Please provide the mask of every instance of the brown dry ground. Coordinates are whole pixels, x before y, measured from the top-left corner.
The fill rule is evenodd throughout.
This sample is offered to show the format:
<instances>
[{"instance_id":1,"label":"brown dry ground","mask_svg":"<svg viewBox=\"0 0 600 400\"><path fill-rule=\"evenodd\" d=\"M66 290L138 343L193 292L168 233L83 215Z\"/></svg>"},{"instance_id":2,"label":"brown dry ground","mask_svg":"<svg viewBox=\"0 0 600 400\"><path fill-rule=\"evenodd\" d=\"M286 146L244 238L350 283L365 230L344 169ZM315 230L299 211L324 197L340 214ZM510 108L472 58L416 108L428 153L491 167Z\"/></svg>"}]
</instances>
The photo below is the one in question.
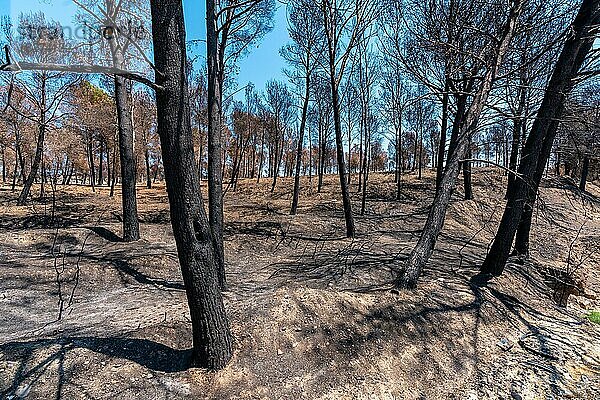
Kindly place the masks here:
<instances>
[{"instance_id":1,"label":"brown dry ground","mask_svg":"<svg viewBox=\"0 0 600 400\"><path fill-rule=\"evenodd\" d=\"M288 216L291 181L283 179L274 194L268 193L269 182L245 181L226 197L226 255L230 290L224 295L235 339L235 357L224 371L185 370L191 332L163 187L139 190L142 241L130 244L120 243L119 201L103 189L94 194L87 187L58 188L54 216L51 197L22 208L15 205L16 194L7 187L0 188L0 398L65 399L168 399L192 398L225 399L600 399L600 327L583 318L589 310L600 310L599 301L572 297L566 310L554 305L537 267L544 264L559 268L581 264L578 273L586 278L589 293L600 293L600 188L592 184L585 196L566 183L552 178L545 183L532 237L533 257L525 266L511 264L504 275L482 288L469 283L484 257L502 211L505 177L486 168L475 172L475 201L461 201L458 189L436 249L417 290L395 294L389 290L391 281L414 244L427 216L427 207L432 198L433 175L428 173L422 181L406 175L402 201L395 201L392 175L373 175L365 216L356 216L358 237L353 240L344 239L344 224L335 176L328 177L321 195L305 179L298 216ZM505 338L508 351L497 345ZM355 211L360 198L354 194Z\"/></svg>"}]
</instances>

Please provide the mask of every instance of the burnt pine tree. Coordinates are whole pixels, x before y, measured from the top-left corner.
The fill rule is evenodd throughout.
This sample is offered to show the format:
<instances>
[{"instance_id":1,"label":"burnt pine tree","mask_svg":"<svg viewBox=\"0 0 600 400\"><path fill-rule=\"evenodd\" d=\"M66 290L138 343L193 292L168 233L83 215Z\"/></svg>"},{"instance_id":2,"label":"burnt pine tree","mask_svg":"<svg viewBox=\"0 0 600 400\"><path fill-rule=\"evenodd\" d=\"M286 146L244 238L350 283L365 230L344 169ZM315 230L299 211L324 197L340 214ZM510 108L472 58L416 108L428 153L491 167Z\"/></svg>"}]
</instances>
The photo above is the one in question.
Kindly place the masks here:
<instances>
[{"instance_id":1,"label":"burnt pine tree","mask_svg":"<svg viewBox=\"0 0 600 400\"><path fill-rule=\"evenodd\" d=\"M494 80L508 50L517 27L519 18L523 9L524 0L514 0L511 5L507 20L498 36L497 43L491 56L487 70L476 94L462 119L455 147L450 156L426 223L418 242L416 246L411 253L406 263L404 272L397 278L396 285L400 288L414 288L424 266L431 256L438 236L442 229L452 193L456 185L460 169L461 162L467 154L471 135L477 128L480 116L490 94Z\"/></svg>"},{"instance_id":2,"label":"burnt pine tree","mask_svg":"<svg viewBox=\"0 0 600 400\"><path fill-rule=\"evenodd\" d=\"M334 126L338 172L343 203L347 237L355 237L355 228L350 195L346 175L346 166L343 146L341 116L340 85L343 79L352 51L359 43L360 39L365 37L365 32L371 25L376 17L377 5L374 1L368 0L360 2L354 2L347 0L321 0L317 6L321 8L323 28L326 40L326 63L324 67L330 83L332 109Z\"/></svg>"},{"instance_id":3,"label":"burnt pine tree","mask_svg":"<svg viewBox=\"0 0 600 400\"><path fill-rule=\"evenodd\" d=\"M186 62L186 38L182 0L151 0L151 7L155 64L158 71L157 84L163 86L156 94L158 131L160 137L167 188L170 206L170 216L188 301L193 331L193 347L192 366L213 369L223 368L232 357L232 338L221 293L219 289L218 269L219 257L214 245L213 237L204 208L194 156Z\"/></svg>"},{"instance_id":4,"label":"burnt pine tree","mask_svg":"<svg viewBox=\"0 0 600 400\"><path fill-rule=\"evenodd\" d=\"M114 83L118 128L121 175L123 216L123 241L128 242L139 240L140 237L138 216L137 212L135 159L133 145L134 142L130 98L127 92L125 77L115 76Z\"/></svg>"},{"instance_id":5,"label":"burnt pine tree","mask_svg":"<svg viewBox=\"0 0 600 400\"><path fill-rule=\"evenodd\" d=\"M596 36L594 32L600 22L600 0L584 0L572 25L547 87L543 100L527 140L517 172L521 178L514 181L509 189L506 208L493 243L481 269L482 274L497 276L501 275L509 255L514 238L517 232L516 252L527 254L533 208L540 182L546 165L549 158L560 121L565 109L565 102L575 83L579 72L593 46Z\"/></svg>"},{"instance_id":6,"label":"burnt pine tree","mask_svg":"<svg viewBox=\"0 0 600 400\"><path fill-rule=\"evenodd\" d=\"M218 259L217 269L220 289L225 289L226 285L223 238L223 231L224 217L223 213L222 162L221 156L222 150L221 138L222 120L222 87L219 77L220 71L216 6L215 0L207 0L206 5L207 35L208 96L208 173L209 217L211 230L214 237L214 245L217 251Z\"/></svg>"},{"instance_id":7,"label":"burnt pine tree","mask_svg":"<svg viewBox=\"0 0 600 400\"><path fill-rule=\"evenodd\" d=\"M296 155L296 160L293 196L290 215L296 214L299 201L300 179L304 138L307 121L311 90L311 78L318 64L315 58L320 56L322 31L319 27L318 21L311 8L307 6L307 0L296 0L288 4L288 30L292 43L281 49L281 54L293 68L290 78L299 88L304 89L304 93L302 97L302 108Z\"/></svg>"},{"instance_id":8,"label":"burnt pine tree","mask_svg":"<svg viewBox=\"0 0 600 400\"><path fill-rule=\"evenodd\" d=\"M131 97L126 77L119 75L114 76L114 93L117 118L121 175L123 220L122 218L123 238L125 242L137 241L140 237L136 192L136 164L134 152L134 138L132 114ZM129 14L133 10L125 10L120 2L113 0L105 0L101 1L74 1L86 14L86 16L103 23L106 28L114 28L105 32L102 38L107 40L110 53L114 67L124 71L128 66L126 60L126 56L133 42L123 30L119 29L118 25L123 22L122 17ZM99 169L98 185L101 185L102 173L102 168Z\"/></svg>"},{"instance_id":9,"label":"burnt pine tree","mask_svg":"<svg viewBox=\"0 0 600 400\"><path fill-rule=\"evenodd\" d=\"M219 259L219 281L222 289L226 288L223 236L224 217L223 212L223 189L222 140L221 136L222 130L224 82L226 78L226 68L230 67L247 52L249 47L257 42L272 29L270 22L273 16L275 5L274 0L234 0L228 1L206 0L207 39L208 93L208 181L209 203L209 218Z\"/></svg>"}]
</instances>

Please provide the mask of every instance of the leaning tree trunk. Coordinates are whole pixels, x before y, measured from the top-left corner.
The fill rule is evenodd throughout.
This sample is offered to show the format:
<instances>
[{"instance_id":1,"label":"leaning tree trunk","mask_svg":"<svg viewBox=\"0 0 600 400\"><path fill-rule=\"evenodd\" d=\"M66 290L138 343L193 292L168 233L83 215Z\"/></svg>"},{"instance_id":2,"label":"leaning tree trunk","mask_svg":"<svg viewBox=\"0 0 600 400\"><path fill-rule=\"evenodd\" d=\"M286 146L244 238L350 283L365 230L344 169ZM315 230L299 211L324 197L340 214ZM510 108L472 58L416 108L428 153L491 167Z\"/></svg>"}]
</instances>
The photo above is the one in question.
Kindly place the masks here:
<instances>
[{"instance_id":1,"label":"leaning tree trunk","mask_svg":"<svg viewBox=\"0 0 600 400\"><path fill-rule=\"evenodd\" d=\"M218 268L218 255L203 204L199 179L195 166L187 83L185 30L182 0L152 0L151 5L155 64L160 73L156 82L164 88L157 92L157 119L170 206L171 222L175 238L190 311L193 333L193 347L192 366L221 370L232 357L232 339L221 293L219 289Z\"/></svg>"},{"instance_id":2,"label":"leaning tree trunk","mask_svg":"<svg viewBox=\"0 0 600 400\"><path fill-rule=\"evenodd\" d=\"M41 122L38 128L38 135L37 139L36 150L29 175L27 177L24 181L23 187L18 199L17 204L20 205L25 205L27 202L31 189L31 188L38 173L42 158L44 145L46 127L45 122Z\"/></svg>"},{"instance_id":3,"label":"leaning tree trunk","mask_svg":"<svg viewBox=\"0 0 600 400\"><path fill-rule=\"evenodd\" d=\"M414 288L423 268L431 256L438 237L442 229L452 193L455 188L460 170L460 165L468 150L470 136L477 128L479 118L491 91L493 82L508 50L515 31L518 20L521 13L523 0L516 0L513 4L496 51L493 62L486 73L477 92L460 125L455 147L451 154L441 181L440 187L436 194L424 228L417 244L409 256L404 272L398 277L396 285L401 288Z\"/></svg>"},{"instance_id":4,"label":"leaning tree trunk","mask_svg":"<svg viewBox=\"0 0 600 400\"><path fill-rule=\"evenodd\" d=\"M295 176L293 198L290 214L295 215L296 214L299 200L300 180L300 173L302 161L302 156L304 136L304 132L306 127L306 122L310 97L310 73L308 73L305 82L305 96L302 111L301 121L298 142L296 159Z\"/></svg>"},{"instance_id":5,"label":"leaning tree trunk","mask_svg":"<svg viewBox=\"0 0 600 400\"><path fill-rule=\"evenodd\" d=\"M584 0L570 30L570 34L563 47L525 146L518 171L521 178L515 181L508 195L508 201L494 241L486 258L481 267L481 273L496 276L501 275L507 262L516 232L520 230L516 251L523 254L528 252L529 236L533 207L544 170L552 150L552 145L558 129L559 121L563 114L567 97L573 88L579 71L593 46L595 35L591 34L594 26L600 23L600 0Z\"/></svg>"},{"instance_id":6,"label":"leaning tree trunk","mask_svg":"<svg viewBox=\"0 0 600 400\"><path fill-rule=\"evenodd\" d=\"M444 168L444 164L446 144L447 139L448 119L449 87L449 79L450 78L446 77L445 82L444 92L442 95L442 115L440 137L437 158L436 183L436 191L439 190L443 174Z\"/></svg>"},{"instance_id":7,"label":"leaning tree trunk","mask_svg":"<svg viewBox=\"0 0 600 400\"><path fill-rule=\"evenodd\" d=\"M221 116L222 96L222 88L219 76L223 73L220 70L217 25L216 7L215 0L206 1L207 35L208 94L208 182L209 204L209 217L210 225L214 239L214 245L217 251L218 266L217 273L220 287L223 291L226 287L226 282L223 235L224 216L223 211L223 189L222 185L223 179L223 165L221 156L222 148L221 132L222 126Z\"/></svg>"},{"instance_id":8,"label":"leaning tree trunk","mask_svg":"<svg viewBox=\"0 0 600 400\"><path fill-rule=\"evenodd\" d=\"M521 143L526 133L526 120L524 116L525 108L527 100L527 84L526 72L524 69L520 75L520 87L517 89L519 94L519 102L516 115L513 124L513 131L510 154L509 165L508 185L506 194L506 198L508 198L508 194L516 179L516 175L514 173L518 167L518 163L520 152ZM523 62L525 62L525 57L523 57Z\"/></svg>"}]
</instances>

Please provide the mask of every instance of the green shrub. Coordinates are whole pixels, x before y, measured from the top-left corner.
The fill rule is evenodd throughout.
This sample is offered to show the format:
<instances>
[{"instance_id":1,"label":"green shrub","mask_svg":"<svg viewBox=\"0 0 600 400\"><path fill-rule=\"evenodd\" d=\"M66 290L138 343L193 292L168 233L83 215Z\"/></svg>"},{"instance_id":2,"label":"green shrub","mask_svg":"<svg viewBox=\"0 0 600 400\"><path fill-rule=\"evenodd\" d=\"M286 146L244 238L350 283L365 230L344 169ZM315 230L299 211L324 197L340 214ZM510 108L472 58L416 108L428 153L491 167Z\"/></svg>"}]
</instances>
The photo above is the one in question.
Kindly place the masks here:
<instances>
[{"instance_id":1,"label":"green shrub","mask_svg":"<svg viewBox=\"0 0 600 400\"><path fill-rule=\"evenodd\" d=\"M589 320L594 323L599 324L600 324L600 312L596 311L592 311L586 316L588 320Z\"/></svg>"}]
</instances>

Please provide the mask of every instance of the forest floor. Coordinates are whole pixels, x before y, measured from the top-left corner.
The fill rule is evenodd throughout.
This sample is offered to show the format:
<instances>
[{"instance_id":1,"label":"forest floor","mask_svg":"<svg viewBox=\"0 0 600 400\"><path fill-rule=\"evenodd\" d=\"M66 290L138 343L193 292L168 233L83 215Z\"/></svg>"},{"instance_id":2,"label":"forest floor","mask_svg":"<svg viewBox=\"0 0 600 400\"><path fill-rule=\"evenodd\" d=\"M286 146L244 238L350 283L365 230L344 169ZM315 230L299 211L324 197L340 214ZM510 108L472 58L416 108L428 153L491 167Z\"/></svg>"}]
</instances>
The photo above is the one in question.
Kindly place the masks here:
<instances>
[{"instance_id":1,"label":"forest floor","mask_svg":"<svg viewBox=\"0 0 600 400\"><path fill-rule=\"evenodd\" d=\"M470 283L485 255L503 210L506 176L488 169L474 170L474 201L461 201L461 189L457 190L434 254L416 290L398 293L390 290L395 274L416 242L433 196L433 173L427 173L422 180L405 175L402 200L395 201L393 175L373 174L371 180L365 216L356 215L357 238L347 240L336 176L328 176L321 194L304 179L298 216L289 216L291 180L282 178L274 194L269 192L270 182L241 181L236 191L226 194L226 252L229 289L224 295L235 339L235 357L226 369L216 372L185 368L191 344L191 329L169 218L165 188L138 189L142 240L131 244L120 242L120 203L103 188L94 193L88 187L58 187L53 208L52 193L26 207L16 207L16 195L5 185L0 190L0 398L69 399L521 399L600 399L600 326L587 320L586 314L600 310L600 300L571 296L567 309L556 306L544 281L543 268L574 269L586 283L586 294L600 298L600 187L590 183L588 194L582 194L565 179L546 179L532 234L532 257L523 265L509 264L505 274L482 287ZM353 175L354 210L360 209Z\"/></svg>"}]
</instances>

